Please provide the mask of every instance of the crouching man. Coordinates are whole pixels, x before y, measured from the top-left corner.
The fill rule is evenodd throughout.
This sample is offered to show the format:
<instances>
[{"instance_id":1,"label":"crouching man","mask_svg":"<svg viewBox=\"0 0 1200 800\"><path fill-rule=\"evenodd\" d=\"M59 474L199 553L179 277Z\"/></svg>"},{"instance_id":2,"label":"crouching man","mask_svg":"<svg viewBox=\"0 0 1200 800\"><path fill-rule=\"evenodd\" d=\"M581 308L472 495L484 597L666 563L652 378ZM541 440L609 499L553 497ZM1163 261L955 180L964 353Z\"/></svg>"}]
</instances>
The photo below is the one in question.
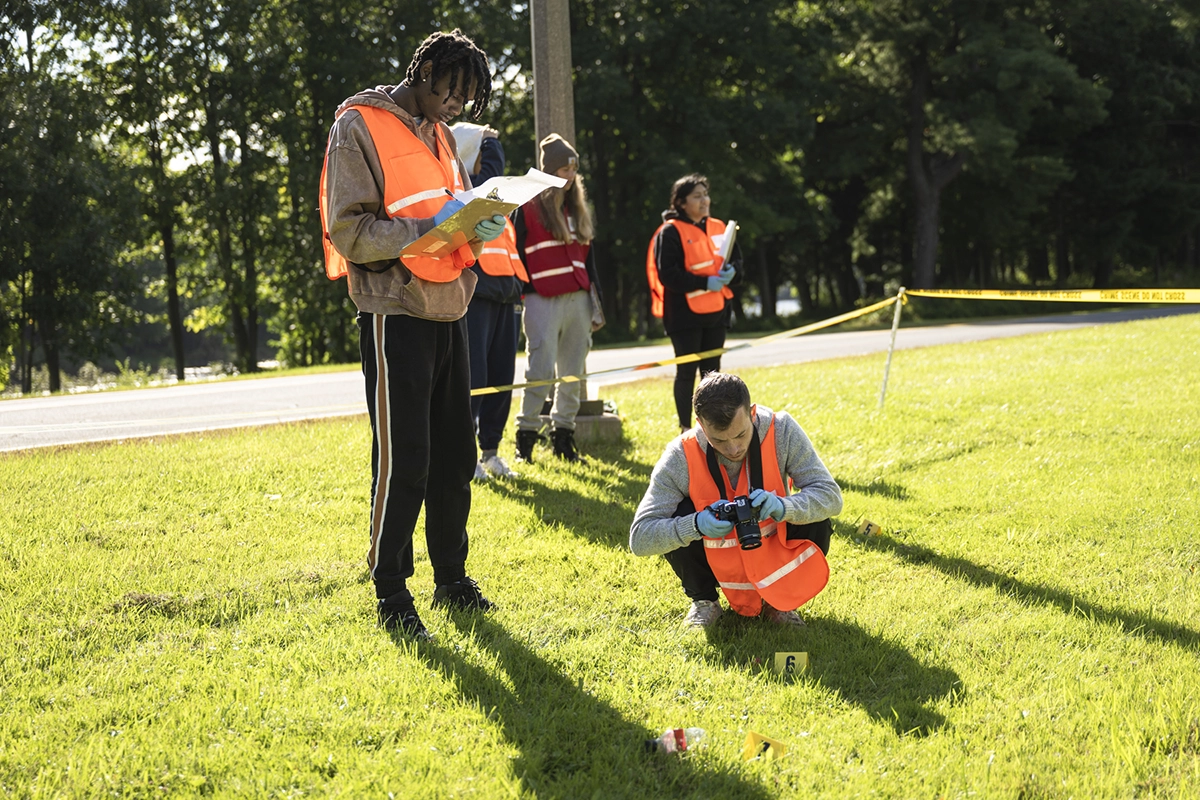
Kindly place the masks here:
<instances>
[{"instance_id":1,"label":"crouching man","mask_svg":"<svg viewBox=\"0 0 1200 800\"><path fill-rule=\"evenodd\" d=\"M630 549L637 556L663 555L676 573L692 605L684 623L697 628L711 625L722 613L717 591L720 586L731 608L742 616L762 616L778 624L804 626L796 609L823 588L829 575L826 560L832 529L830 518L841 512L843 504L840 488L816 453L806 434L787 413L752 405L747 385L737 376L715 372L705 376L692 397L697 426L671 441L653 471L649 486L637 510L630 531ZM737 498L748 498L752 513L742 505L742 524L735 527ZM756 545L755 530L744 518L749 515L761 539Z\"/></svg>"}]
</instances>

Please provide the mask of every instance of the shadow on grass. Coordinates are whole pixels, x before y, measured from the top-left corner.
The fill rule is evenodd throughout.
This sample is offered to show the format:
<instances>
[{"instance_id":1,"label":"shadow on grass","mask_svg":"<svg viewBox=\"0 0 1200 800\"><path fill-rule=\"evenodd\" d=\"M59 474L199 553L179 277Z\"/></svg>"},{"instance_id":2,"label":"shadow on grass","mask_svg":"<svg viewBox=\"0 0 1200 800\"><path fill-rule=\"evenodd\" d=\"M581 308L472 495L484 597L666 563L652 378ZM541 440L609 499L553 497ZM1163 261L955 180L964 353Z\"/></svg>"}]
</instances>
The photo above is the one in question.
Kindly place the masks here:
<instances>
[{"instance_id":1,"label":"shadow on grass","mask_svg":"<svg viewBox=\"0 0 1200 800\"><path fill-rule=\"evenodd\" d=\"M487 616L451 613L455 626L479 648L492 652L510 684L463 658L454 646L432 641L418 646L416 655L455 684L463 697L484 710L521 754L512 763L513 772L521 780L524 790L541 798L628 797L767 798L763 790L718 767L708 766L703 758L682 758L644 751L644 742L658 733L625 720L619 712L572 681Z\"/></svg>"},{"instance_id":2,"label":"shadow on grass","mask_svg":"<svg viewBox=\"0 0 1200 800\"><path fill-rule=\"evenodd\" d=\"M810 618L807 627L801 629L780 627L760 619L746 618L727 612L717 624L706 630L709 646L716 650L725 664L758 667L766 680L784 680L769 670L775 652L808 652L810 660L808 672L797 680L814 680L837 694L848 703L859 706L875 720L888 724L896 734L924 737L947 726L947 720L930 706L942 698L955 698L962 693L959 675L949 669L923 664L904 648L889 640L881 633L873 634L850 622L820 617Z\"/></svg>"},{"instance_id":3,"label":"shadow on grass","mask_svg":"<svg viewBox=\"0 0 1200 800\"><path fill-rule=\"evenodd\" d=\"M1101 623L1118 625L1124 633L1164 642L1173 642L1195 650L1200 644L1200 633L1192 629L1163 620L1147 614L1109 609L1098 604L1077 598L1064 590L1028 583L962 558L944 555L923 546L902 542L885 534L870 539L865 546L886 551L909 563L932 566L949 576L966 581L980 587L991 588L1010 593L1018 600L1057 607L1068 615L1080 614L1087 618Z\"/></svg>"},{"instance_id":4,"label":"shadow on grass","mask_svg":"<svg viewBox=\"0 0 1200 800\"><path fill-rule=\"evenodd\" d=\"M866 483L862 483L838 479L838 483L843 492L853 492L871 496L879 496L902 500L908 499L908 492L904 486L880 479L876 479Z\"/></svg>"},{"instance_id":5,"label":"shadow on grass","mask_svg":"<svg viewBox=\"0 0 1200 800\"><path fill-rule=\"evenodd\" d=\"M551 468L572 472L577 478L598 488L598 497L589 497L565 487L554 487L540 481L528 471L517 481L492 481L487 484L492 491L533 508L544 522L561 524L576 534L593 542L622 550L626 549L633 512L629 507L638 505L648 485L652 467L624 456L628 446L608 445L587 456L594 466L582 466L559 462L548 453L536 463L552 464Z\"/></svg>"}]
</instances>

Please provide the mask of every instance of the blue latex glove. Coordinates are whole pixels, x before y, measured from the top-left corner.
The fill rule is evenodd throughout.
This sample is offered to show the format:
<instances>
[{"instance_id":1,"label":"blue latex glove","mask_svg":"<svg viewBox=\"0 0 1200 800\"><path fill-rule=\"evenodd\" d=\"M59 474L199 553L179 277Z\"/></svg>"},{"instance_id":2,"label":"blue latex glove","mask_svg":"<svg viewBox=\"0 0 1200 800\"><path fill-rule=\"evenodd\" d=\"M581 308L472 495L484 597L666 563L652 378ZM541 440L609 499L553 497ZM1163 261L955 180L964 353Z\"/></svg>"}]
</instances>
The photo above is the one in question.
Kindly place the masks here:
<instances>
[{"instance_id":1,"label":"blue latex glove","mask_svg":"<svg viewBox=\"0 0 1200 800\"><path fill-rule=\"evenodd\" d=\"M725 264L718 273L717 277L721 279L722 285L727 286L733 279L736 273L736 271L732 265Z\"/></svg>"},{"instance_id":2,"label":"blue latex glove","mask_svg":"<svg viewBox=\"0 0 1200 800\"><path fill-rule=\"evenodd\" d=\"M482 220L475 226L474 232L477 238L484 242L489 242L499 237L505 228L505 217L499 215L495 215L491 218Z\"/></svg>"},{"instance_id":3,"label":"blue latex glove","mask_svg":"<svg viewBox=\"0 0 1200 800\"><path fill-rule=\"evenodd\" d=\"M719 276L711 276L707 278L706 290L710 292L718 292L726 285Z\"/></svg>"},{"instance_id":4,"label":"blue latex glove","mask_svg":"<svg viewBox=\"0 0 1200 800\"><path fill-rule=\"evenodd\" d=\"M702 536L709 538L723 538L733 530L734 522L719 520L710 508L706 508L696 514L695 523Z\"/></svg>"},{"instance_id":5,"label":"blue latex glove","mask_svg":"<svg viewBox=\"0 0 1200 800\"><path fill-rule=\"evenodd\" d=\"M755 490L748 496L753 507L757 509L759 518L769 517L777 522L782 521L785 511L782 499L772 492L760 488Z\"/></svg>"},{"instance_id":6,"label":"blue latex glove","mask_svg":"<svg viewBox=\"0 0 1200 800\"><path fill-rule=\"evenodd\" d=\"M460 209L464 207L463 203L451 197L443 206L439 212L432 218L435 226L439 225Z\"/></svg>"}]
</instances>

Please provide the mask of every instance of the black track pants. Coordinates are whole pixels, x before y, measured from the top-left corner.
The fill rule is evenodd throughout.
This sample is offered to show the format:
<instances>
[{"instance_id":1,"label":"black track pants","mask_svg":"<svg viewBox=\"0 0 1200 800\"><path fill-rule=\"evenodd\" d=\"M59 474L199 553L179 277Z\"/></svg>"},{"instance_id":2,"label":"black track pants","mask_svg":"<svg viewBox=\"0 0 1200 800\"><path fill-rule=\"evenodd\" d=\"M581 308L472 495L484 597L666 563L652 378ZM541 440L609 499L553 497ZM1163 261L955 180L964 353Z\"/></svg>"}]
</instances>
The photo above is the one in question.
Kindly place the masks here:
<instances>
[{"instance_id":1,"label":"black track pants","mask_svg":"<svg viewBox=\"0 0 1200 800\"><path fill-rule=\"evenodd\" d=\"M387 598L406 589L406 580L414 574L412 537L421 507L425 507L426 542L436 584L450 583L464 576L468 550L467 523L476 453L469 394L470 374L466 321L436 322L409 316L358 313L361 357L373 435L369 565L378 598Z\"/></svg>"}]
</instances>

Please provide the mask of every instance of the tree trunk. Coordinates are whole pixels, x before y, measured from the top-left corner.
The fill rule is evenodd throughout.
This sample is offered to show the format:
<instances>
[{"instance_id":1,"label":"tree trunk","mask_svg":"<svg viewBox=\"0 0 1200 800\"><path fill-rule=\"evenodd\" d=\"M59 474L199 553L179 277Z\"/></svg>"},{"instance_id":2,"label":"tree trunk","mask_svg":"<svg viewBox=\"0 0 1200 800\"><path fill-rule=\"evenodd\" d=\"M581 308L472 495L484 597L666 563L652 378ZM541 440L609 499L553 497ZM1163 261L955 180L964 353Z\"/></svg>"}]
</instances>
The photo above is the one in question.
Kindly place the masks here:
<instances>
[{"instance_id":1,"label":"tree trunk","mask_svg":"<svg viewBox=\"0 0 1200 800\"><path fill-rule=\"evenodd\" d=\"M761 312L762 318L774 321L778 320L775 298L775 289L771 278L766 251L766 242L761 240L756 248L758 265Z\"/></svg>"},{"instance_id":2,"label":"tree trunk","mask_svg":"<svg viewBox=\"0 0 1200 800\"><path fill-rule=\"evenodd\" d=\"M1027 251L1028 273L1031 280L1035 283L1043 283L1049 280L1050 276L1049 267L1049 251L1044 241L1029 247Z\"/></svg>"},{"instance_id":3,"label":"tree trunk","mask_svg":"<svg viewBox=\"0 0 1200 800\"><path fill-rule=\"evenodd\" d=\"M925 106L930 86L931 75L924 53L911 66L912 84L909 100L909 120L907 136L907 152L908 168L914 200L913 288L924 289L933 288L936 277L940 217L939 208L941 191L961 170L965 162L965 153L928 155L924 150L924 135L926 123Z\"/></svg>"},{"instance_id":4,"label":"tree trunk","mask_svg":"<svg viewBox=\"0 0 1200 800\"><path fill-rule=\"evenodd\" d=\"M1093 276L1093 288L1100 289L1105 289L1109 287L1114 266L1112 253L1102 253L1096 258Z\"/></svg>"},{"instance_id":5,"label":"tree trunk","mask_svg":"<svg viewBox=\"0 0 1200 800\"><path fill-rule=\"evenodd\" d=\"M18 363L20 371L21 390L24 395L32 392L33 338L33 325L28 301L27 290L28 273L22 272L20 279L21 337L22 347Z\"/></svg>"},{"instance_id":6,"label":"tree trunk","mask_svg":"<svg viewBox=\"0 0 1200 800\"><path fill-rule=\"evenodd\" d=\"M44 318L38 320L38 330L42 343L44 359L48 374L48 390L53 393L61 391L62 385L60 367L60 353L55 334L55 325L52 319Z\"/></svg>"},{"instance_id":7,"label":"tree trunk","mask_svg":"<svg viewBox=\"0 0 1200 800\"><path fill-rule=\"evenodd\" d=\"M1067 235L1065 221L1065 214L1060 203L1058 211L1058 222L1055 240L1055 262L1056 282L1058 286L1064 287L1072 273L1072 269L1070 253L1070 243Z\"/></svg>"},{"instance_id":8,"label":"tree trunk","mask_svg":"<svg viewBox=\"0 0 1200 800\"><path fill-rule=\"evenodd\" d=\"M174 235L175 202L173 188L165 169L157 120L151 119L149 128L150 144L149 153L154 171L153 190L157 221L162 242L167 296L168 321L177 381L183 382L185 378L185 360L182 319L178 288L178 274Z\"/></svg>"}]
</instances>

